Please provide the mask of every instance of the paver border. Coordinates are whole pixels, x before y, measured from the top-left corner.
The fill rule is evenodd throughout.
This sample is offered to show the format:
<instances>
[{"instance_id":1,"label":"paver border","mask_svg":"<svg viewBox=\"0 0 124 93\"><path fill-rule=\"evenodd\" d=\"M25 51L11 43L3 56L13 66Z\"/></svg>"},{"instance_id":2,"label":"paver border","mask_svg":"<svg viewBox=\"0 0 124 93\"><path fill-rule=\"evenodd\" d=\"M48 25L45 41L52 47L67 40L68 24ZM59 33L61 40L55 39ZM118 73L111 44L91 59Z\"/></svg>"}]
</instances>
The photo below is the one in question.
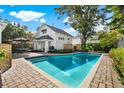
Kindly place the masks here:
<instances>
[{"instance_id":1,"label":"paver border","mask_svg":"<svg viewBox=\"0 0 124 93\"><path fill-rule=\"evenodd\" d=\"M48 79L52 82L57 86L61 88L67 88L67 86L61 83L61 82L50 75L48 74L44 71L40 69L32 64L31 63L31 62L26 60L23 58L21 59L23 59L25 63L29 64L31 67L37 71L42 75Z\"/></svg>"},{"instance_id":2,"label":"paver border","mask_svg":"<svg viewBox=\"0 0 124 93\"><path fill-rule=\"evenodd\" d=\"M79 88L88 88L97 70L99 65L101 62L101 60L104 55L105 54L101 54L101 55L97 62L92 68L86 77L82 82L83 83L81 83ZM23 59L25 63L29 64L31 67L37 71L42 75L51 81L56 85L61 88L70 88L68 87L62 83L61 82L50 75L48 74L44 71L40 69L32 64L30 63L32 62L28 61L24 58L21 59Z\"/></svg>"},{"instance_id":3,"label":"paver border","mask_svg":"<svg viewBox=\"0 0 124 93\"><path fill-rule=\"evenodd\" d=\"M82 82L80 85L80 88L88 88L97 70L100 63L101 63L101 59L103 58L104 54L102 54L95 65L94 65L86 77Z\"/></svg>"}]
</instances>

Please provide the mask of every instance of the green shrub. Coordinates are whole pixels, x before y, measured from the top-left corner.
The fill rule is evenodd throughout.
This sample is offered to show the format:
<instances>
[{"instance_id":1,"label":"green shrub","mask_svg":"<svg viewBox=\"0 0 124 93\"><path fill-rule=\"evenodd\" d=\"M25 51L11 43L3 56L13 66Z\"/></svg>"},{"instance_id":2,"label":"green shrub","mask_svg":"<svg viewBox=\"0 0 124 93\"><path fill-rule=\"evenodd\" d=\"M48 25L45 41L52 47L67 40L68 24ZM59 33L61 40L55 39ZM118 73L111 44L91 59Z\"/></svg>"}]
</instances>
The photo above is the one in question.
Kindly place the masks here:
<instances>
[{"instance_id":1,"label":"green shrub","mask_svg":"<svg viewBox=\"0 0 124 93\"><path fill-rule=\"evenodd\" d=\"M5 56L5 55L4 51L0 50L0 60L4 58Z\"/></svg>"},{"instance_id":2,"label":"green shrub","mask_svg":"<svg viewBox=\"0 0 124 93\"><path fill-rule=\"evenodd\" d=\"M82 46L82 50L85 51L93 50L93 46L90 44L86 44L86 46Z\"/></svg>"},{"instance_id":3,"label":"green shrub","mask_svg":"<svg viewBox=\"0 0 124 93\"><path fill-rule=\"evenodd\" d=\"M118 48L116 49L111 49L109 52L110 57L114 60L114 62L118 63L117 64L123 61L124 61L124 48Z\"/></svg>"},{"instance_id":4,"label":"green shrub","mask_svg":"<svg viewBox=\"0 0 124 93\"><path fill-rule=\"evenodd\" d=\"M120 81L121 81L123 85L124 83L124 48L119 48L115 49L111 49L109 52L110 57L112 58L114 62L113 65L118 73L120 77Z\"/></svg>"},{"instance_id":5,"label":"green shrub","mask_svg":"<svg viewBox=\"0 0 124 93\"><path fill-rule=\"evenodd\" d=\"M92 45L93 49L96 51L103 51L103 50L99 43L95 43L93 44Z\"/></svg>"},{"instance_id":6,"label":"green shrub","mask_svg":"<svg viewBox=\"0 0 124 93\"><path fill-rule=\"evenodd\" d=\"M70 53L74 51L71 49L64 49L62 50L56 50L52 52L54 53Z\"/></svg>"}]
</instances>

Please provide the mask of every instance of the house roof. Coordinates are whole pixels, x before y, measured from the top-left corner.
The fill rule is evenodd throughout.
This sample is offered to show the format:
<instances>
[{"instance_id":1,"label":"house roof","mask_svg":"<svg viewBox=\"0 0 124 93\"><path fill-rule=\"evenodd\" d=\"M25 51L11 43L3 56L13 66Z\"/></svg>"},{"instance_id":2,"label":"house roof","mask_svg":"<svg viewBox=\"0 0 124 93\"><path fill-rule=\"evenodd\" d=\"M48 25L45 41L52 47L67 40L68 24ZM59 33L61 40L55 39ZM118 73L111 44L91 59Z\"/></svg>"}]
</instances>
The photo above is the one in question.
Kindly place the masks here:
<instances>
[{"instance_id":1,"label":"house roof","mask_svg":"<svg viewBox=\"0 0 124 93\"><path fill-rule=\"evenodd\" d=\"M40 40L44 39L48 39L53 40L53 38L48 35L43 35L45 36L41 36L37 38L34 39Z\"/></svg>"},{"instance_id":2,"label":"house roof","mask_svg":"<svg viewBox=\"0 0 124 93\"><path fill-rule=\"evenodd\" d=\"M1 32L6 28L7 24L8 23L2 22L0 20L0 32Z\"/></svg>"},{"instance_id":3,"label":"house roof","mask_svg":"<svg viewBox=\"0 0 124 93\"><path fill-rule=\"evenodd\" d=\"M72 37L74 37L65 31L61 29L57 28L53 26L47 25L49 24L43 24L46 25L54 31L60 33L68 35Z\"/></svg>"}]
</instances>

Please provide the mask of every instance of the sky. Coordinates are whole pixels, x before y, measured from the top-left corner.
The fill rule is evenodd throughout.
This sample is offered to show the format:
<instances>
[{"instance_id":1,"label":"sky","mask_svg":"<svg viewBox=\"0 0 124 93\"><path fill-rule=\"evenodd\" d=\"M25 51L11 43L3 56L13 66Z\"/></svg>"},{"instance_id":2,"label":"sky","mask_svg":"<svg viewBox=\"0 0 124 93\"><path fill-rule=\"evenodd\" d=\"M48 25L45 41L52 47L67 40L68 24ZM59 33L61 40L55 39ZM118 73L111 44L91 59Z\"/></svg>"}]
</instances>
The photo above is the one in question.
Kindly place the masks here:
<instances>
[{"instance_id":1,"label":"sky","mask_svg":"<svg viewBox=\"0 0 124 93\"><path fill-rule=\"evenodd\" d=\"M76 31L71 27L69 25L65 25L64 22L66 22L68 18L69 17L65 16L64 17L60 19L56 18L59 16L56 15L56 11L53 9L61 6L57 5L19 5L21 6L17 5L9 5L11 6L5 5L7 6L3 5L3 7L1 4L0 9L0 15L1 17L10 21L19 23L23 25L26 25L28 27L28 31L36 32L37 27L41 25L43 23L44 23L55 26L56 27L64 30L74 36L78 35L77 34L77 31ZM100 28L102 27L98 27L98 31Z\"/></svg>"}]
</instances>

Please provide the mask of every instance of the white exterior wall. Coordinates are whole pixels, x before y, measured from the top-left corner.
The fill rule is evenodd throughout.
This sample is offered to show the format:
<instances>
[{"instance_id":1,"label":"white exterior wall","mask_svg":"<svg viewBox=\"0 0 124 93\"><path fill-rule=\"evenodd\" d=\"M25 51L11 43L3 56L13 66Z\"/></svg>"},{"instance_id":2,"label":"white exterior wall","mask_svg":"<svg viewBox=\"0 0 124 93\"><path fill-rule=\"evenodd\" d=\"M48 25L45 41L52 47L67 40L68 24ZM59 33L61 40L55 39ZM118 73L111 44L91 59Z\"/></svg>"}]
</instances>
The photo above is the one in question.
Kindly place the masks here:
<instances>
[{"instance_id":1,"label":"white exterior wall","mask_svg":"<svg viewBox=\"0 0 124 93\"><path fill-rule=\"evenodd\" d=\"M42 25L38 31L37 32L35 37L40 37L41 36L48 35L52 38L54 39L52 40L51 41L51 46L55 46L55 32L50 29L50 28L45 25ZM36 45L37 43L37 48L40 49L41 43L40 45L37 41L36 43L34 39L34 49L36 49ZM47 29L47 32L43 34L41 31L44 29ZM45 40L44 39L44 41L45 41Z\"/></svg>"},{"instance_id":2,"label":"white exterior wall","mask_svg":"<svg viewBox=\"0 0 124 93\"><path fill-rule=\"evenodd\" d=\"M73 37L72 43L73 45L80 44L81 44L81 40L80 37L75 37L74 39Z\"/></svg>"},{"instance_id":3,"label":"white exterior wall","mask_svg":"<svg viewBox=\"0 0 124 93\"><path fill-rule=\"evenodd\" d=\"M54 39L55 39L55 32L45 25L41 26L38 32L37 32L35 37L40 37L41 36L48 35ZM40 31L44 29L47 29L47 32L43 34L43 33Z\"/></svg>"},{"instance_id":4,"label":"white exterior wall","mask_svg":"<svg viewBox=\"0 0 124 93\"><path fill-rule=\"evenodd\" d=\"M51 40L51 46L54 46L55 49L59 50L59 49L64 49L64 44L72 44L72 37L68 35L56 32L54 31L52 29L45 25L42 25L39 30L37 32L35 37L40 37L45 35L48 35L53 38L53 40ZM37 46L38 49L40 49L40 46L42 46L40 45L40 42L38 43L38 42L36 42L36 40L34 40L34 48L36 50L36 46ZM44 29L47 29L47 32L44 34L40 31ZM61 37L64 38L64 40L59 40L58 37ZM46 41L46 40L43 40L43 41ZM40 40L38 40L39 42ZM69 40L68 40L69 37ZM36 45L37 44L37 45Z\"/></svg>"},{"instance_id":5,"label":"white exterior wall","mask_svg":"<svg viewBox=\"0 0 124 93\"><path fill-rule=\"evenodd\" d=\"M0 44L2 41L2 32L5 28L7 24L5 23L0 23Z\"/></svg>"},{"instance_id":6,"label":"white exterior wall","mask_svg":"<svg viewBox=\"0 0 124 93\"><path fill-rule=\"evenodd\" d=\"M72 44L72 37L64 34L58 33L56 31L56 40L55 38L56 42L55 40L56 44L56 47L55 45L56 49L60 50L58 49L64 49L64 44ZM61 40L57 39L60 37L64 38L64 40L63 40L59 39ZM68 39L69 37L69 41Z\"/></svg>"}]
</instances>

